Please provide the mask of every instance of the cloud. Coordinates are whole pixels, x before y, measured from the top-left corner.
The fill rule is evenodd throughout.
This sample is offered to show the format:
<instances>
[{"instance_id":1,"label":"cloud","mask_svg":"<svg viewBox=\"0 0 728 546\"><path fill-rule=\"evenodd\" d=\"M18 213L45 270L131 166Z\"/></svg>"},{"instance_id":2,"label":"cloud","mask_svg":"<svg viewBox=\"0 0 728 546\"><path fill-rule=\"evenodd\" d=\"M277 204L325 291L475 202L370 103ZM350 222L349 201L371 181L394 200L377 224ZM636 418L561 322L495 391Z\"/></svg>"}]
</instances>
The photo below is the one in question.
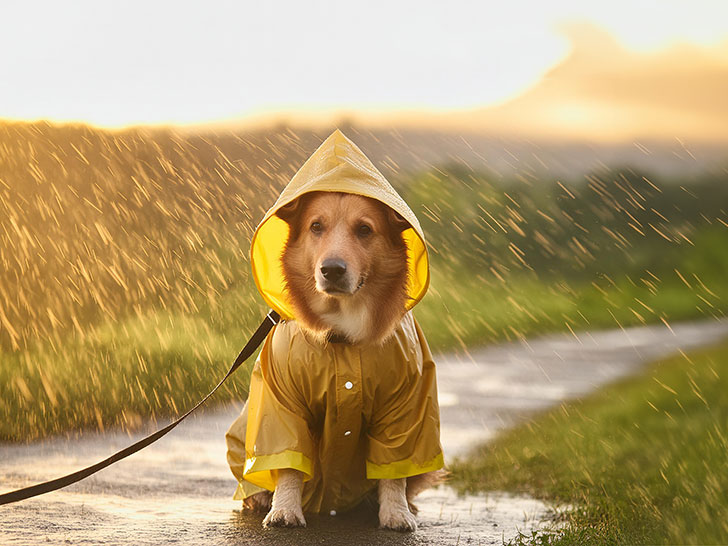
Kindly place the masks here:
<instances>
[{"instance_id":1,"label":"cloud","mask_svg":"<svg viewBox=\"0 0 728 546\"><path fill-rule=\"evenodd\" d=\"M572 44L571 54L528 91L504 105L440 118L443 123L497 131L536 133L540 135L587 137L595 140L633 138L687 138L703 140L728 140L728 40L710 49L685 44L650 53L633 52L624 48L602 29L592 24L569 24L562 29Z\"/></svg>"},{"instance_id":2,"label":"cloud","mask_svg":"<svg viewBox=\"0 0 728 546\"><path fill-rule=\"evenodd\" d=\"M592 23L570 23L560 27L572 46L570 53L534 85L519 96L497 106L435 112L419 110L394 112L381 110L365 112L353 110L346 112L321 111L306 119L293 112L288 118L308 123L334 120L344 115L352 121L371 126L411 126L529 137L586 139L596 141L620 141L638 139L683 140L711 142L728 142L728 39L710 48L683 43L653 52L635 52L624 47L606 31Z\"/></svg>"}]
</instances>

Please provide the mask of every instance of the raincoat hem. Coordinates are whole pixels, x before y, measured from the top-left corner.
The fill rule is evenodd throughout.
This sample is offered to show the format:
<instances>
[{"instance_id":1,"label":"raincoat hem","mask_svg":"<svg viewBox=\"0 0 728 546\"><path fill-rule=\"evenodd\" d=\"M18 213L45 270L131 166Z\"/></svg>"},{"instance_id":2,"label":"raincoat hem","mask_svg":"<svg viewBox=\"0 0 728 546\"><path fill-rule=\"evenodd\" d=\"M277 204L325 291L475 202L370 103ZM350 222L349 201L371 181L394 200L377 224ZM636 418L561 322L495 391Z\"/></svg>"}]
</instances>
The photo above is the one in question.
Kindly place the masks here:
<instances>
[{"instance_id":1,"label":"raincoat hem","mask_svg":"<svg viewBox=\"0 0 728 546\"><path fill-rule=\"evenodd\" d=\"M233 500L243 500L259 492L266 491L266 489L255 485L249 482L243 480L238 482L238 485L235 492L233 496Z\"/></svg>"},{"instance_id":2,"label":"raincoat hem","mask_svg":"<svg viewBox=\"0 0 728 546\"><path fill-rule=\"evenodd\" d=\"M313 465L311 459L299 452L287 450L276 454L256 456L246 459L245 468L243 474L244 480L249 482L256 486L272 491L274 490L277 482L277 476L274 471L282 469L291 469L298 470L304 474L304 482L310 480L313 474Z\"/></svg>"},{"instance_id":3,"label":"raincoat hem","mask_svg":"<svg viewBox=\"0 0 728 546\"><path fill-rule=\"evenodd\" d=\"M439 453L436 457L429 461L422 464L418 464L408 459L380 465L367 461L366 462L367 479L396 479L409 477L440 469L444 467L444 461L443 454Z\"/></svg>"}]
</instances>

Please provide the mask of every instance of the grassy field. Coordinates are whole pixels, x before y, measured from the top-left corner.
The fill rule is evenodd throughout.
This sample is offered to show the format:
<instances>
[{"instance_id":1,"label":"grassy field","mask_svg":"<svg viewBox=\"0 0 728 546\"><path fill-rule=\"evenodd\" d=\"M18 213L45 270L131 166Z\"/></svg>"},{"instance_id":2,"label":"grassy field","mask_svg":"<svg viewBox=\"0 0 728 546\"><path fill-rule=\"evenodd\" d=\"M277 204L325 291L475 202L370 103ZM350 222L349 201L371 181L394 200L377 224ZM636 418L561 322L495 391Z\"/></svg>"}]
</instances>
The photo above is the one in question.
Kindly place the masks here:
<instances>
[{"instance_id":1,"label":"grassy field","mask_svg":"<svg viewBox=\"0 0 728 546\"><path fill-rule=\"evenodd\" d=\"M284 128L254 135L179 134L165 130L108 132L85 127L55 127L43 124L0 124L0 440L23 441L90 428L136 427L146 418L167 418L190 406L214 385L266 311L249 278L248 246L256 222L319 141L316 135L301 136ZM546 332L723 316L728 308L728 252L728 187L724 173L688 181L656 180L627 168L597 171L583 179L566 181L528 176L505 180L460 164L413 173L395 173L391 180L421 219L430 247L433 279L430 292L415 310L434 350L454 350ZM216 398L220 402L245 397L248 375L242 370Z\"/></svg>"},{"instance_id":2,"label":"grassy field","mask_svg":"<svg viewBox=\"0 0 728 546\"><path fill-rule=\"evenodd\" d=\"M572 545L600 544L727 544L728 537L728 346L727 342L714 348L657 362L643 375L606 388L582 401L566 404L498 437L467 460L458 462L453 469L453 483L463 490L505 490L526 492L551 501L558 505L576 507L563 513L559 522L563 529L520 538L515 543Z\"/></svg>"},{"instance_id":3,"label":"grassy field","mask_svg":"<svg viewBox=\"0 0 728 546\"><path fill-rule=\"evenodd\" d=\"M728 247L728 229L713 233L707 232L696 238L695 244L676 255L673 269L629 272L615 275L597 274L593 276L563 277L555 275L538 275L531 272L513 273L502 281L494 277L487 279L466 275L454 282L452 273L442 271L451 268L450 264L439 267L436 259L431 293L416 312L432 346L438 349L464 350L468 347L555 331L570 330L575 332L592 328L608 328L660 322L668 324L673 321L723 317L728 309L728 283L723 282L723 272L728 270L728 254L721 250ZM711 266L696 265L707 261Z\"/></svg>"}]
</instances>

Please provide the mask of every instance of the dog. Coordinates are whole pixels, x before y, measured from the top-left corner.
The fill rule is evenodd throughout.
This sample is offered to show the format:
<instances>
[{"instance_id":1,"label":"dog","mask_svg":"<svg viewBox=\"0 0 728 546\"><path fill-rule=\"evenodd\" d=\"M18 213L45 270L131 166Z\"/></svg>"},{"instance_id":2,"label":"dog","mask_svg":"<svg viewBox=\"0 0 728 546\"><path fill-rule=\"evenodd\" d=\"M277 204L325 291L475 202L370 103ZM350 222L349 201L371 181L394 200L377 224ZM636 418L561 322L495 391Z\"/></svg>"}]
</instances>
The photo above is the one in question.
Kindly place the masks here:
<instances>
[{"instance_id":1,"label":"dog","mask_svg":"<svg viewBox=\"0 0 728 546\"><path fill-rule=\"evenodd\" d=\"M251 243L251 257L255 283L267 302L285 318L267 336L250 378L250 395L243 410L226 434L229 464L239 483L235 498L243 499L244 507L267 511L263 526L305 527L304 510L327 513L350 509L372 496L378 500L380 527L402 531L416 531L414 496L443 480L446 475L439 438L439 412L434 362L420 327L410 311L426 292L429 278L425 238L414 214L366 157L339 131L335 131L299 170L258 227Z\"/></svg>"}]
</instances>

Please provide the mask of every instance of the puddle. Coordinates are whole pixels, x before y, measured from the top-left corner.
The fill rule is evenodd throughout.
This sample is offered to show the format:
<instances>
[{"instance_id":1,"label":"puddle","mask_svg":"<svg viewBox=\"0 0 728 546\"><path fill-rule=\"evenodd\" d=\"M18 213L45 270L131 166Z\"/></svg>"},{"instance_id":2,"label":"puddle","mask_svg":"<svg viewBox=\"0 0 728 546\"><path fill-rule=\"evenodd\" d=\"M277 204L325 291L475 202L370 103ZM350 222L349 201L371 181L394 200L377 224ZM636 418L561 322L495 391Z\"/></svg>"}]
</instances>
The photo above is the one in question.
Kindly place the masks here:
<instances>
[{"instance_id":1,"label":"puddle","mask_svg":"<svg viewBox=\"0 0 728 546\"><path fill-rule=\"evenodd\" d=\"M151 497L147 494L132 498L110 494L59 493L54 495L51 503L33 500L3 508L0 541L3 545L50 543L124 545L132 542L139 545L183 542L187 544L252 544L265 543L305 545L326 543L341 544L344 539L347 544L501 544L520 530L527 533L543 526L551 514L540 501L503 493L459 496L449 487L442 486L425 493L419 498L418 531L412 534L403 534L378 529L376 511L364 509L337 516L307 516L308 528L298 530L278 529L268 530L261 528L262 515L243 512L218 498L200 497Z\"/></svg>"}]
</instances>

